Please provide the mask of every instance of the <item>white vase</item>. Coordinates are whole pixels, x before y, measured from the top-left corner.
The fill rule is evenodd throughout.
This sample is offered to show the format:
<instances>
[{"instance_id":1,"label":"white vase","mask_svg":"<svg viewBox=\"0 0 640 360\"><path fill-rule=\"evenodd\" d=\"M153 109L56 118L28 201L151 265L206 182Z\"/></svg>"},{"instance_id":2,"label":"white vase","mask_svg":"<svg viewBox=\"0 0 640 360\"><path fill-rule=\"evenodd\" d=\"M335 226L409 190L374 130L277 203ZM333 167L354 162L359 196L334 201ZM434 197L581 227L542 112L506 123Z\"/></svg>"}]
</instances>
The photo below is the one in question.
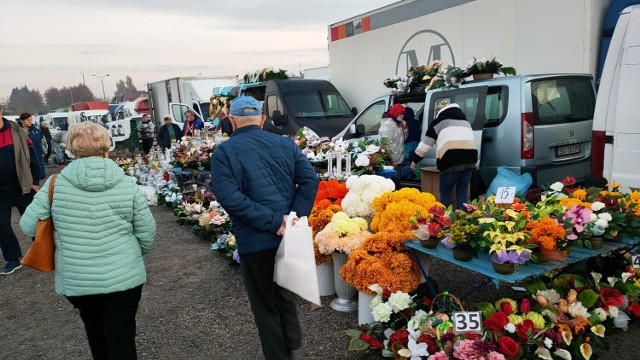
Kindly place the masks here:
<instances>
[{"instance_id":1,"label":"white vase","mask_svg":"<svg viewBox=\"0 0 640 360\"><path fill-rule=\"evenodd\" d=\"M335 294L334 271L333 265L328 263L323 263L317 266L317 273L319 288L320 296L329 296Z\"/></svg>"},{"instance_id":2,"label":"white vase","mask_svg":"<svg viewBox=\"0 0 640 360\"><path fill-rule=\"evenodd\" d=\"M376 295L371 295L358 291L358 325L365 324L369 324L375 321L374 320L371 311L370 305L371 301Z\"/></svg>"},{"instance_id":3,"label":"white vase","mask_svg":"<svg viewBox=\"0 0 640 360\"><path fill-rule=\"evenodd\" d=\"M346 263L348 258L347 254L334 252L332 255L334 268L334 276L335 290L338 297L330 303L330 307L336 311L345 312L350 312L355 311L358 307L357 301L353 299L356 293L356 289L344 281L340 276L340 270Z\"/></svg>"}]
</instances>

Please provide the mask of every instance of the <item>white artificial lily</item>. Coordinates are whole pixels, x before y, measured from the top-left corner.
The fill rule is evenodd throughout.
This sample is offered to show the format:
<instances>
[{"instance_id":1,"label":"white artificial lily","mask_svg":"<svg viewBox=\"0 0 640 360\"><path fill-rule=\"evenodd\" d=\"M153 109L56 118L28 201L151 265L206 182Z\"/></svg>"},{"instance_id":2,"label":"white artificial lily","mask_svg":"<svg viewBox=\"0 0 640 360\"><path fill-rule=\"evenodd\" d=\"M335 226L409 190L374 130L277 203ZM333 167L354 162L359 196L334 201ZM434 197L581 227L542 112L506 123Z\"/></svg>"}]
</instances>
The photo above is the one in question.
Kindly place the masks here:
<instances>
[{"instance_id":1,"label":"white artificial lily","mask_svg":"<svg viewBox=\"0 0 640 360\"><path fill-rule=\"evenodd\" d=\"M376 293L377 294L382 294L383 292L383 288L378 284L373 284L369 286L368 289Z\"/></svg>"},{"instance_id":2,"label":"white artificial lily","mask_svg":"<svg viewBox=\"0 0 640 360\"><path fill-rule=\"evenodd\" d=\"M630 277L634 276L635 275L628 272L627 273L626 271L621 274L622 281L626 283Z\"/></svg>"},{"instance_id":3,"label":"white artificial lily","mask_svg":"<svg viewBox=\"0 0 640 360\"><path fill-rule=\"evenodd\" d=\"M572 360L572 357L570 352L566 350L562 349L557 349L554 354L558 357L565 360Z\"/></svg>"},{"instance_id":4,"label":"white artificial lily","mask_svg":"<svg viewBox=\"0 0 640 360\"><path fill-rule=\"evenodd\" d=\"M416 343L416 339L415 341L411 336L408 341L408 348L404 348L398 351L398 355L407 358L411 360L420 360L424 356L429 356L429 352L428 352L426 343Z\"/></svg>"},{"instance_id":5,"label":"white artificial lily","mask_svg":"<svg viewBox=\"0 0 640 360\"><path fill-rule=\"evenodd\" d=\"M539 358L545 360L553 360L551 353L547 349L543 347L539 347L535 352L536 356L537 354Z\"/></svg>"},{"instance_id":6,"label":"white artificial lily","mask_svg":"<svg viewBox=\"0 0 640 360\"><path fill-rule=\"evenodd\" d=\"M619 279L615 277L607 277L607 280L611 287L614 287L614 285Z\"/></svg>"},{"instance_id":7,"label":"white artificial lily","mask_svg":"<svg viewBox=\"0 0 640 360\"><path fill-rule=\"evenodd\" d=\"M591 271L591 275L595 281L596 282L600 282L602 278L602 275L600 273L592 272Z\"/></svg>"},{"instance_id":8,"label":"white artificial lily","mask_svg":"<svg viewBox=\"0 0 640 360\"><path fill-rule=\"evenodd\" d=\"M559 192L563 190L564 186L561 182L556 182L551 185L550 184L550 189L554 191Z\"/></svg>"}]
</instances>

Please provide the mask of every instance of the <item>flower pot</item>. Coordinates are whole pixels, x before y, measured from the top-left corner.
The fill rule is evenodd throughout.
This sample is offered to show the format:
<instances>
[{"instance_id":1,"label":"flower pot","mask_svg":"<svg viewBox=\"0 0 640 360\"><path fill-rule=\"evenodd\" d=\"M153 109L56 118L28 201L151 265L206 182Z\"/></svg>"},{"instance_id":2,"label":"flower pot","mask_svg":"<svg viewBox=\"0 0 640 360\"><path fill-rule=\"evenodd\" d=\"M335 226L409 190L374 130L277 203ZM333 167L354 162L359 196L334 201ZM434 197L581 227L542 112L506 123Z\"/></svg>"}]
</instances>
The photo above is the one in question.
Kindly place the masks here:
<instances>
[{"instance_id":1,"label":"flower pot","mask_svg":"<svg viewBox=\"0 0 640 360\"><path fill-rule=\"evenodd\" d=\"M419 240L421 245L422 246L429 249L436 249L440 242L440 240L436 238L430 238L426 240Z\"/></svg>"},{"instance_id":2,"label":"flower pot","mask_svg":"<svg viewBox=\"0 0 640 360\"><path fill-rule=\"evenodd\" d=\"M622 234L620 233L618 233L614 238L609 241L615 242L617 243L622 242Z\"/></svg>"},{"instance_id":3,"label":"flower pot","mask_svg":"<svg viewBox=\"0 0 640 360\"><path fill-rule=\"evenodd\" d=\"M604 239L601 237L594 237L590 239L591 244L591 248L594 249L600 249L603 247Z\"/></svg>"},{"instance_id":4,"label":"flower pot","mask_svg":"<svg viewBox=\"0 0 640 360\"><path fill-rule=\"evenodd\" d=\"M471 250L454 248L453 251L453 255L454 259L461 261L470 261L473 257L473 253Z\"/></svg>"},{"instance_id":5,"label":"flower pot","mask_svg":"<svg viewBox=\"0 0 640 360\"><path fill-rule=\"evenodd\" d=\"M371 301L376 295L367 294L360 291L358 293L358 325L365 324L369 324L374 322L370 305Z\"/></svg>"},{"instance_id":6,"label":"flower pot","mask_svg":"<svg viewBox=\"0 0 640 360\"><path fill-rule=\"evenodd\" d=\"M334 269L334 279L335 291L338 297L330 303L330 307L336 311L345 312L350 312L355 311L358 307L357 301L353 299L357 291L354 287L344 281L340 276L340 270L346 263L348 258L347 254L335 252L332 254Z\"/></svg>"},{"instance_id":7,"label":"flower pot","mask_svg":"<svg viewBox=\"0 0 640 360\"><path fill-rule=\"evenodd\" d=\"M481 73L479 74L474 74L472 75L474 80L484 80L493 78L493 73Z\"/></svg>"},{"instance_id":8,"label":"flower pot","mask_svg":"<svg viewBox=\"0 0 640 360\"><path fill-rule=\"evenodd\" d=\"M505 275L509 275L514 273L515 271L515 265L511 263L506 263L500 264L492 261L492 265L496 273Z\"/></svg>"},{"instance_id":9,"label":"flower pot","mask_svg":"<svg viewBox=\"0 0 640 360\"><path fill-rule=\"evenodd\" d=\"M539 264L544 264L548 263L550 259L545 255L540 252L539 248L537 248L534 250L534 254Z\"/></svg>"},{"instance_id":10,"label":"flower pot","mask_svg":"<svg viewBox=\"0 0 640 360\"><path fill-rule=\"evenodd\" d=\"M559 261L563 260L567 258L571 251L571 247L569 247L565 250L560 250L556 249L548 250L541 248L540 251L543 255L547 257L551 260L559 260Z\"/></svg>"},{"instance_id":11,"label":"flower pot","mask_svg":"<svg viewBox=\"0 0 640 360\"><path fill-rule=\"evenodd\" d=\"M329 296L335 294L334 271L333 264L323 263L317 266L317 275L318 279L319 289L320 296Z\"/></svg>"}]
</instances>

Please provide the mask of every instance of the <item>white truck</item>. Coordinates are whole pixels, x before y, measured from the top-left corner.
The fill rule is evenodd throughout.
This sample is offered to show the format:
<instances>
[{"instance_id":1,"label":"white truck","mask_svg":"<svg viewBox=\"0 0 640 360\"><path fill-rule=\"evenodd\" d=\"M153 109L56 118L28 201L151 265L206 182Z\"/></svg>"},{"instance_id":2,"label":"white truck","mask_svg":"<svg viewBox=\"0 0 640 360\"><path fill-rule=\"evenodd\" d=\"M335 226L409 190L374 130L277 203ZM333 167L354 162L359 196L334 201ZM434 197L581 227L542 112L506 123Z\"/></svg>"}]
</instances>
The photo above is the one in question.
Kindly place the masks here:
<instances>
[{"instance_id":1,"label":"white truck","mask_svg":"<svg viewBox=\"0 0 640 360\"><path fill-rule=\"evenodd\" d=\"M519 74L564 73L590 73L598 80L599 53L603 36L603 19L608 8L618 3L634 1L598 0L419 0L405 0L329 25L328 30L330 69L330 79L349 104L360 109L372 99L388 90L383 85L384 80L397 74L405 75L409 67L431 63L435 59L463 68L475 57L480 58L498 57L505 65L515 67Z\"/></svg>"},{"instance_id":2,"label":"white truck","mask_svg":"<svg viewBox=\"0 0 640 360\"><path fill-rule=\"evenodd\" d=\"M212 122L209 112L209 104L210 98L213 94L214 87L234 86L238 84L238 76L215 76L179 77L148 83L148 90L150 98L150 106L152 115L152 119L158 126L162 125L164 115L170 115L175 123L182 127L185 121L184 113L188 110L192 111L207 124Z\"/></svg>"},{"instance_id":3,"label":"white truck","mask_svg":"<svg viewBox=\"0 0 640 360\"><path fill-rule=\"evenodd\" d=\"M592 144L592 175L601 176L614 181L622 186L623 191L640 188L640 168L637 163L640 150L640 5L628 8L623 11L614 32L602 73L602 79L596 102L593 125Z\"/></svg>"}]
</instances>

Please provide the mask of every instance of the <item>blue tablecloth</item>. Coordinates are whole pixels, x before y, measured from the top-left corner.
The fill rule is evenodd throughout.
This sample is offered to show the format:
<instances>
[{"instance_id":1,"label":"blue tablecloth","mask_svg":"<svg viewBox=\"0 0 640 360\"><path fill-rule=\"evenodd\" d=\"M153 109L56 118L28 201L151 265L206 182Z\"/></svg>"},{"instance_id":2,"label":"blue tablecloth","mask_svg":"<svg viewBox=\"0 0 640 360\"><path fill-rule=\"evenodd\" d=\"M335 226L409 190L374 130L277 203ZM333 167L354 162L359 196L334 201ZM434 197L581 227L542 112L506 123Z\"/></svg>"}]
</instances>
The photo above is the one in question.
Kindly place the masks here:
<instances>
[{"instance_id":1,"label":"blue tablecloth","mask_svg":"<svg viewBox=\"0 0 640 360\"><path fill-rule=\"evenodd\" d=\"M550 261L545 264L529 264L520 266L514 274L508 275L504 275L496 273L492 265L490 255L486 253L479 254L479 258L473 258L471 261L465 262L454 259L452 250L440 245L435 249L428 249L420 245L419 241L406 241L405 246L413 251L420 252L430 255L459 266L481 274L489 278L498 287L501 282L513 284L517 283L529 277L542 275L551 271L563 268L569 265L598 255L607 253L621 247L637 245L640 241L639 237L626 237L620 243L610 242L605 242L603 248L595 250L583 248L574 247L568 257L563 261Z\"/></svg>"}]
</instances>

